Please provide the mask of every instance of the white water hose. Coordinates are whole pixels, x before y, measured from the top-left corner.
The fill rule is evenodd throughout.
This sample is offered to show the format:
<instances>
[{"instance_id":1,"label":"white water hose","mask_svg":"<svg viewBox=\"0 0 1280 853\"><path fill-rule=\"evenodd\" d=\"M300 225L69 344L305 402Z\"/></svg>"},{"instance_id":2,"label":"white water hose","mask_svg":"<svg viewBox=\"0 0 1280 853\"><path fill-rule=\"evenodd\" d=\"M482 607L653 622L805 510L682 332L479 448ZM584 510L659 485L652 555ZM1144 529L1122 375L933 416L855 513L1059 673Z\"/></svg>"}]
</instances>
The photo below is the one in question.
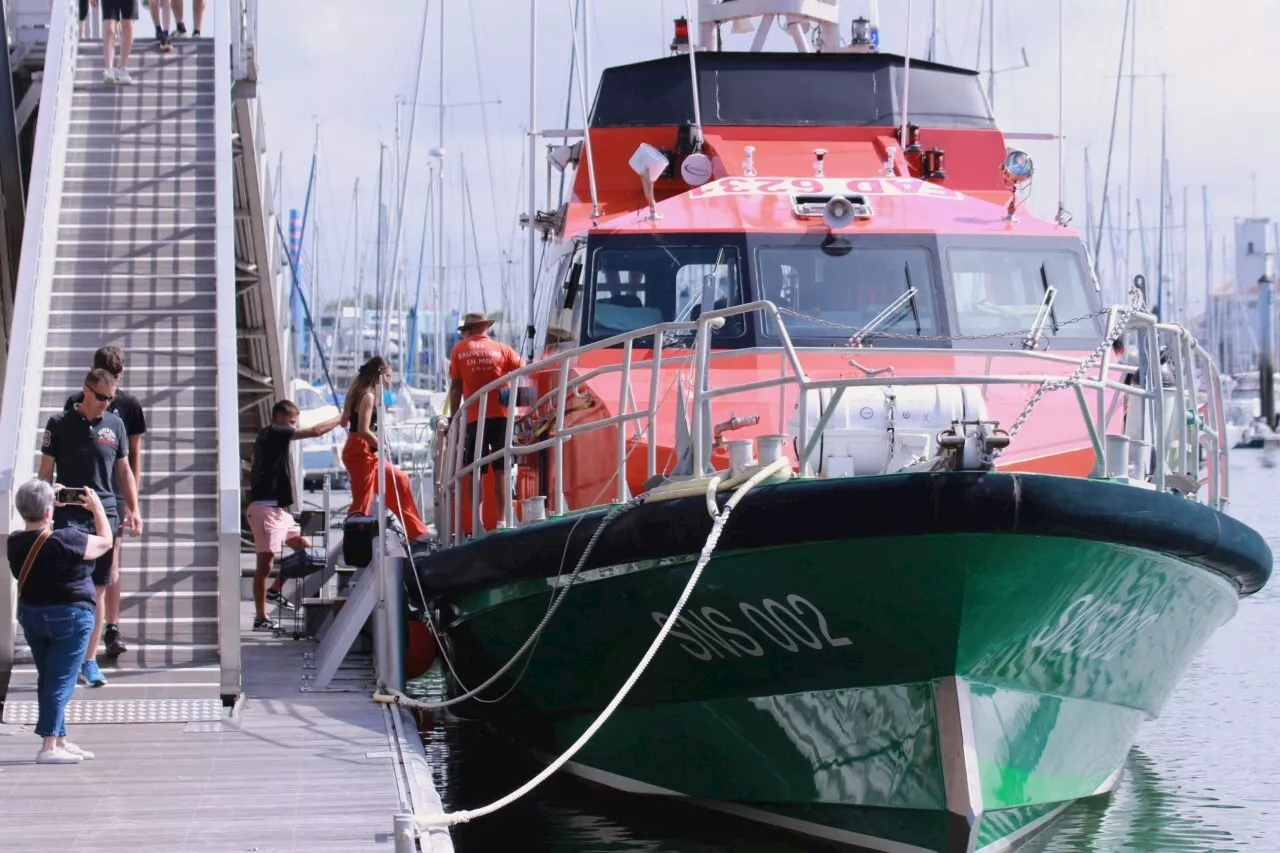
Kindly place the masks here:
<instances>
[{"instance_id":1,"label":"white water hose","mask_svg":"<svg viewBox=\"0 0 1280 853\"><path fill-rule=\"evenodd\" d=\"M567 750L527 783L504 797L478 809L426 815L415 815L416 826L420 829L455 826L491 814L514 802L535 789L564 765L589 741L608 720L643 674L669 634L696 586L715 549L722 531L733 509L750 490L763 481L790 471L790 462L784 457L757 472L740 485L722 508L713 513L713 525L691 575L678 600L638 665L614 697L591 725ZM707 486L698 488L712 493L720 483L714 477Z\"/></svg>"}]
</instances>

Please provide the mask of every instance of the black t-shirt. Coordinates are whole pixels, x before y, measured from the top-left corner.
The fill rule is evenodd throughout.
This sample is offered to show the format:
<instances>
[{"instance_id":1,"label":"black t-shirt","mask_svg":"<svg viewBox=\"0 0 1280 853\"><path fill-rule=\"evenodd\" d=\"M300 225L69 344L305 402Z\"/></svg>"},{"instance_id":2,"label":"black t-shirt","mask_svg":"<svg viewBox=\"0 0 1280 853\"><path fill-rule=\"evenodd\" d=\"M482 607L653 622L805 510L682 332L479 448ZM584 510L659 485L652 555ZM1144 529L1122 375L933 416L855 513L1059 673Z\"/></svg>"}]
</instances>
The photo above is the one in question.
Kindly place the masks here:
<instances>
[{"instance_id":1,"label":"black t-shirt","mask_svg":"<svg viewBox=\"0 0 1280 853\"><path fill-rule=\"evenodd\" d=\"M265 501L275 501L282 509L293 505L294 498L289 459L289 445L296 431L291 427L272 424L263 429L255 439L250 477L250 502Z\"/></svg>"},{"instance_id":2,"label":"black t-shirt","mask_svg":"<svg viewBox=\"0 0 1280 853\"><path fill-rule=\"evenodd\" d=\"M145 434L147 430L144 412L138 400L124 391L117 390L113 400L108 404L107 411L116 414L123 422L128 437ZM71 411L82 402L84 393L80 391L70 396L64 407L64 411Z\"/></svg>"},{"instance_id":3,"label":"black t-shirt","mask_svg":"<svg viewBox=\"0 0 1280 853\"><path fill-rule=\"evenodd\" d=\"M21 603L37 606L70 605L81 607L91 611L95 609L95 590L92 578L94 563L84 561L84 555L87 544L87 534L82 530L73 527L55 530L41 548L18 597ZM9 535L8 542L8 557L12 574L15 580L19 577L22 567L40 532L23 530Z\"/></svg>"},{"instance_id":4,"label":"black t-shirt","mask_svg":"<svg viewBox=\"0 0 1280 853\"><path fill-rule=\"evenodd\" d=\"M127 457L128 450L126 429L120 417L108 411L91 424L77 409L54 414L48 421L42 440L42 453L55 459L55 480L63 486L79 488L87 486L94 489L108 514L115 514L116 507L114 470L116 462Z\"/></svg>"}]
</instances>

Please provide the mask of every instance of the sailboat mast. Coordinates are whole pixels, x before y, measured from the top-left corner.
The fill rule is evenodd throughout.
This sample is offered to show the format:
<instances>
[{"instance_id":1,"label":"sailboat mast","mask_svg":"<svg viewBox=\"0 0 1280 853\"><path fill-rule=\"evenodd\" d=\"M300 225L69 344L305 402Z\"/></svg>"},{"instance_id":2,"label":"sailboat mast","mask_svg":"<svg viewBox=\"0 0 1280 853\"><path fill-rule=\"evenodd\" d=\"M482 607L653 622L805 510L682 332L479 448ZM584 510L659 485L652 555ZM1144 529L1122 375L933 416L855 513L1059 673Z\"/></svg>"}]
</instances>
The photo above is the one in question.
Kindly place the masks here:
<instances>
[{"instance_id":1,"label":"sailboat mast","mask_svg":"<svg viewBox=\"0 0 1280 853\"><path fill-rule=\"evenodd\" d=\"M359 178L357 178L353 189L354 201L354 233L353 240L355 247L355 306L353 314L352 344L353 366L358 366L363 360L363 324L364 296L363 263L365 255L359 236L360 207L359 198Z\"/></svg>"},{"instance_id":2,"label":"sailboat mast","mask_svg":"<svg viewBox=\"0 0 1280 853\"><path fill-rule=\"evenodd\" d=\"M988 31L988 97L993 114L995 110L994 86L995 74L995 41L994 36L995 0L989 0Z\"/></svg>"},{"instance_id":3,"label":"sailboat mast","mask_svg":"<svg viewBox=\"0 0 1280 853\"><path fill-rule=\"evenodd\" d=\"M420 84L425 56L425 41L427 33L429 16L429 3L424 3L413 92L409 115L408 138L405 148L403 167L400 160L399 139L399 100L397 104L395 227L391 258L391 288L398 293L401 280L400 274L404 216L403 212L414 143ZM380 335L384 349L389 345L390 312L383 317ZM403 360L405 346L403 322L401 321L399 353Z\"/></svg>"},{"instance_id":4,"label":"sailboat mast","mask_svg":"<svg viewBox=\"0 0 1280 853\"><path fill-rule=\"evenodd\" d=\"M383 203L383 191L386 145L380 143L379 158L377 209L376 268L375 287L375 323L379 323L382 311L384 264L383 240L385 221L385 207ZM379 345L375 337L374 349L378 351Z\"/></svg>"},{"instance_id":5,"label":"sailboat mast","mask_svg":"<svg viewBox=\"0 0 1280 853\"><path fill-rule=\"evenodd\" d=\"M1132 189L1134 184L1133 177L1134 130L1136 75L1136 35L1138 8L1131 0L1127 0L1126 9L1132 14L1131 32L1129 42L1129 115L1127 141L1127 156L1125 198L1125 263L1129 264L1133 233L1132 224L1133 218Z\"/></svg>"},{"instance_id":6,"label":"sailboat mast","mask_svg":"<svg viewBox=\"0 0 1280 853\"><path fill-rule=\"evenodd\" d=\"M1158 321L1164 321L1166 314L1164 300L1164 265L1165 217L1167 188L1166 184L1167 166L1167 114L1165 76L1162 74L1162 103L1161 148L1160 161L1161 165L1159 210L1157 240L1157 293L1156 316Z\"/></svg>"},{"instance_id":7,"label":"sailboat mast","mask_svg":"<svg viewBox=\"0 0 1280 853\"><path fill-rule=\"evenodd\" d=\"M468 247L464 232L462 241L461 284L461 293L459 302L465 308L470 305L469 296ZM466 182L465 151L459 151L459 171L462 193L462 206L461 213L465 223L469 199L465 191Z\"/></svg>"},{"instance_id":8,"label":"sailboat mast","mask_svg":"<svg viewBox=\"0 0 1280 853\"><path fill-rule=\"evenodd\" d=\"M1215 326L1215 308L1213 294L1213 253L1211 220L1207 185L1202 185L1203 233L1205 261L1205 327L1209 345L1208 350L1217 359L1222 367L1222 356L1217 349L1217 330Z\"/></svg>"},{"instance_id":9,"label":"sailboat mast","mask_svg":"<svg viewBox=\"0 0 1280 853\"><path fill-rule=\"evenodd\" d=\"M433 313L432 357L433 389L443 391L444 383L445 338L444 331L446 257L444 236L445 154L444 140L445 126L445 54L444 46L445 28L444 1L440 0L439 29L438 106L438 122L437 155L439 159L435 199L436 207L435 223L436 229L434 248L438 265L434 284L432 305Z\"/></svg>"},{"instance_id":10,"label":"sailboat mast","mask_svg":"<svg viewBox=\"0 0 1280 853\"><path fill-rule=\"evenodd\" d=\"M482 311L488 313L483 273L483 267L480 262L480 250L478 242L478 232L476 228L474 205L469 188L469 183L465 170L463 170L462 177L463 183L464 203L469 215L470 230L472 235L474 254L477 260L476 271Z\"/></svg>"},{"instance_id":11,"label":"sailboat mast","mask_svg":"<svg viewBox=\"0 0 1280 853\"><path fill-rule=\"evenodd\" d=\"M527 348L527 358L533 360L536 332L536 288L537 272L535 260L536 254L537 230L535 226L536 214L537 147L539 143L539 134L537 128L537 0L530 0L530 57L529 88L530 94L528 140L528 197L529 213L526 257L528 284L527 324L526 328Z\"/></svg>"},{"instance_id":12,"label":"sailboat mast","mask_svg":"<svg viewBox=\"0 0 1280 853\"><path fill-rule=\"evenodd\" d=\"M420 318L422 281L424 268L425 250L429 234L428 229L433 200L432 195L434 188L434 169L429 168L429 173L427 185L427 196L423 212L423 221L420 239L420 248L414 296L409 312L409 361L406 376L410 387L417 387L418 370L417 365L420 360L419 347L421 332Z\"/></svg>"},{"instance_id":13,"label":"sailboat mast","mask_svg":"<svg viewBox=\"0 0 1280 853\"><path fill-rule=\"evenodd\" d=\"M930 36L928 44L927 60L932 62L937 61L938 16L938 0L932 0L931 7L931 17Z\"/></svg>"}]
</instances>

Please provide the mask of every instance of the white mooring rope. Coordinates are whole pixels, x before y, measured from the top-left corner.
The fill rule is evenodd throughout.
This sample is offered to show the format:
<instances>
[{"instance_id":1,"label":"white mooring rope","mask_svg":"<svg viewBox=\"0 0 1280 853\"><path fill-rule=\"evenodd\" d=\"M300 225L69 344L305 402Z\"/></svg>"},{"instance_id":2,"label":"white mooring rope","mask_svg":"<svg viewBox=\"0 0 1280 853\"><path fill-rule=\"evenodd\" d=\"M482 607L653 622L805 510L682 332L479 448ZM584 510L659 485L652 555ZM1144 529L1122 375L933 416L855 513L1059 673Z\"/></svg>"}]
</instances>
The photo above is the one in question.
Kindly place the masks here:
<instances>
[{"instance_id":1,"label":"white mooring rope","mask_svg":"<svg viewBox=\"0 0 1280 853\"><path fill-rule=\"evenodd\" d=\"M733 509L750 490L764 481L780 474L785 470L790 474L790 461L783 457L756 473L739 486L723 507L713 514L713 525L690 577L673 609L638 665L614 697L588 729L561 755L527 783L504 797L478 809L414 816L418 829L453 826L486 816L514 802L535 789L564 765L597 733L623 701L662 646L696 586L715 549L723 529Z\"/></svg>"}]
</instances>

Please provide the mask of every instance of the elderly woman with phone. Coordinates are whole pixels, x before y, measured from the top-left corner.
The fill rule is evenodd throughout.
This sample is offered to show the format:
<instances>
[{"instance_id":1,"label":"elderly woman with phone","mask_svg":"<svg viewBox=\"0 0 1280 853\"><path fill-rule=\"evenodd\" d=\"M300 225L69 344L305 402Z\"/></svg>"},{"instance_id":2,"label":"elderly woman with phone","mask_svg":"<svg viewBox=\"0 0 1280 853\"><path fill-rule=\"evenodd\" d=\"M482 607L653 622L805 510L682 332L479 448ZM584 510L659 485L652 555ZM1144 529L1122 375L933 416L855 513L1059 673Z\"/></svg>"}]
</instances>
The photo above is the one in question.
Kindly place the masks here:
<instances>
[{"instance_id":1,"label":"elderly woman with phone","mask_svg":"<svg viewBox=\"0 0 1280 853\"><path fill-rule=\"evenodd\" d=\"M77 764L94 756L66 739L64 712L73 692L95 621L96 596L92 575L94 560L113 549L113 534L102 504L94 489L57 489L39 478L21 485L15 495L16 507L25 527L8 537L8 555L11 571L18 583L18 615L38 673L38 719L35 731L44 740L35 760L41 764ZM95 529L93 534L76 527L51 529L55 504L80 506L92 513Z\"/></svg>"}]
</instances>

